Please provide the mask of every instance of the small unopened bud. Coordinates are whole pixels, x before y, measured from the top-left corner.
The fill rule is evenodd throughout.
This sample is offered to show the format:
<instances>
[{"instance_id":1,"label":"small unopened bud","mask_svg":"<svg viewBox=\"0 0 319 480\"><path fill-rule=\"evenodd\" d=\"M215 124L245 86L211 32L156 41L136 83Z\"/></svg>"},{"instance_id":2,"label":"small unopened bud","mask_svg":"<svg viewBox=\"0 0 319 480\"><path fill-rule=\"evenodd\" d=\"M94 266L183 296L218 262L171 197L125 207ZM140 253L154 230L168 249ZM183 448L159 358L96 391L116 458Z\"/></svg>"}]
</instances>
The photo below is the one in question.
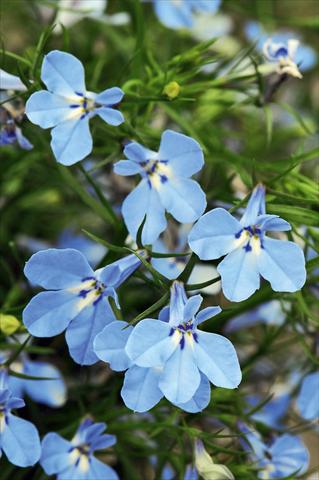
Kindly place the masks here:
<instances>
[{"instance_id":1,"label":"small unopened bud","mask_svg":"<svg viewBox=\"0 0 319 480\"><path fill-rule=\"evenodd\" d=\"M226 466L219 464L215 464L205 449L203 444L200 440L196 440L195 445L195 465L198 472L204 480L234 480L234 476Z\"/></svg>"},{"instance_id":2,"label":"small unopened bud","mask_svg":"<svg viewBox=\"0 0 319 480\"><path fill-rule=\"evenodd\" d=\"M180 94L181 88L179 84L175 81L171 81L173 82L170 82L165 86L163 90L163 94L167 95L171 100L175 99Z\"/></svg>"},{"instance_id":3,"label":"small unopened bud","mask_svg":"<svg viewBox=\"0 0 319 480\"><path fill-rule=\"evenodd\" d=\"M0 331L5 335L10 335L17 331L21 325L21 324L17 318L11 315L0 314Z\"/></svg>"}]
</instances>

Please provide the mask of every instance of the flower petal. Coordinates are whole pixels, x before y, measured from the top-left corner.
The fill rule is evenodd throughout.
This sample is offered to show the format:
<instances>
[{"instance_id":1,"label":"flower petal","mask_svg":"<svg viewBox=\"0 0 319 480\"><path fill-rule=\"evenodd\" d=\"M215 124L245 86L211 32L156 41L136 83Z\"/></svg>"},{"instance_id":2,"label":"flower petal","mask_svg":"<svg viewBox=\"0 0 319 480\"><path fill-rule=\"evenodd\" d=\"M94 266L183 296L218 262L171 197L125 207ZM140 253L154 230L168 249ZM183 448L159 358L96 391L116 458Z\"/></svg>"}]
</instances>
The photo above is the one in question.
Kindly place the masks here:
<instances>
[{"instance_id":1,"label":"flower petal","mask_svg":"<svg viewBox=\"0 0 319 480\"><path fill-rule=\"evenodd\" d=\"M23 322L31 335L38 337L49 337L57 335L61 333L65 330L72 319L77 316L79 310L78 307L79 297L70 292L65 291L54 291L42 292L33 297L29 303L25 308L23 312Z\"/></svg>"},{"instance_id":2,"label":"flower petal","mask_svg":"<svg viewBox=\"0 0 319 480\"><path fill-rule=\"evenodd\" d=\"M255 255L253 251L247 251L241 247L227 255L217 268L222 280L222 290L227 299L237 302L247 299L250 296L260 287L260 277L257 264L257 255Z\"/></svg>"},{"instance_id":3,"label":"flower petal","mask_svg":"<svg viewBox=\"0 0 319 480\"><path fill-rule=\"evenodd\" d=\"M64 439L59 435L55 433L51 432L44 436L41 446L42 448L42 452L40 460L40 463L47 475L52 475L60 472L64 470L70 466L70 456L69 451L71 446L70 442Z\"/></svg>"},{"instance_id":4,"label":"flower petal","mask_svg":"<svg viewBox=\"0 0 319 480\"><path fill-rule=\"evenodd\" d=\"M187 301L184 308L183 318L184 322L186 322L193 319L193 318L198 311L203 300L202 296L198 294L199 295L195 295L187 300Z\"/></svg>"},{"instance_id":5,"label":"flower petal","mask_svg":"<svg viewBox=\"0 0 319 480\"><path fill-rule=\"evenodd\" d=\"M111 480L119 480L119 478L117 474L111 467L92 456L90 459L90 469L88 473L87 479L90 480L104 479Z\"/></svg>"},{"instance_id":6,"label":"flower petal","mask_svg":"<svg viewBox=\"0 0 319 480\"><path fill-rule=\"evenodd\" d=\"M171 336L169 336L171 329L170 325L159 320L145 319L138 323L136 327L133 330L127 342L125 350L132 361L142 367L150 367L163 365L176 348L176 344Z\"/></svg>"},{"instance_id":7,"label":"flower petal","mask_svg":"<svg viewBox=\"0 0 319 480\"><path fill-rule=\"evenodd\" d=\"M100 107L95 110L96 113L107 123L114 126L117 126L121 124L125 121L125 119L122 113L118 110L113 108L107 107Z\"/></svg>"},{"instance_id":8,"label":"flower petal","mask_svg":"<svg viewBox=\"0 0 319 480\"><path fill-rule=\"evenodd\" d=\"M145 368L134 366L127 371L125 375L123 387L121 391L121 395L126 406L136 412L145 412L149 410L159 402L163 396L162 392L158 387L158 385L160 370L155 368Z\"/></svg>"},{"instance_id":9,"label":"flower petal","mask_svg":"<svg viewBox=\"0 0 319 480\"><path fill-rule=\"evenodd\" d=\"M192 138L177 132L171 130L167 130L162 134L159 152L159 158L162 160L168 160L176 176L189 177L199 171L204 166L204 159L202 150L198 142Z\"/></svg>"},{"instance_id":10,"label":"flower petal","mask_svg":"<svg viewBox=\"0 0 319 480\"><path fill-rule=\"evenodd\" d=\"M276 291L294 292L302 288L306 280L305 260L304 255L300 247L293 242L274 239L264 237L263 244L264 247L257 258L259 271L262 276L271 283L272 289Z\"/></svg>"},{"instance_id":11,"label":"flower petal","mask_svg":"<svg viewBox=\"0 0 319 480\"><path fill-rule=\"evenodd\" d=\"M49 249L40 251L31 256L24 269L24 273L30 282L47 289L63 289L78 285L86 277L94 277L94 273L86 259L78 250L72 249Z\"/></svg>"},{"instance_id":12,"label":"flower petal","mask_svg":"<svg viewBox=\"0 0 319 480\"><path fill-rule=\"evenodd\" d=\"M25 390L28 396L37 402L53 407L60 407L66 402L66 387L64 382L58 369L49 363L44 362L27 360L24 364L24 373L31 376L52 378L52 380L28 380L24 381Z\"/></svg>"},{"instance_id":13,"label":"flower petal","mask_svg":"<svg viewBox=\"0 0 319 480\"><path fill-rule=\"evenodd\" d=\"M199 218L205 210L207 203L205 194L198 183L191 179L179 177L169 177L167 181L159 184L158 191L161 201L166 210L178 221L182 223L188 223L193 222Z\"/></svg>"},{"instance_id":14,"label":"flower petal","mask_svg":"<svg viewBox=\"0 0 319 480\"><path fill-rule=\"evenodd\" d=\"M59 163L69 166L85 158L92 150L92 139L89 127L89 115L86 115L84 118L66 121L61 123L54 127L51 133L52 138L51 143L51 147L56 158Z\"/></svg>"},{"instance_id":15,"label":"flower petal","mask_svg":"<svg viewBox=\"0 0 319 480\"><path fill-rule=\"evenodd\" d=\"M30 422L8 413L6 422L4 422L4 427L1 433L1 447L11 463L18 466L23 467L32 466L39 460L41 453L40 440L38 432L34 425Z\"/></svg>"},{"instance_id":16,"label":"flower petal","mask_svg":"<svg viewBox=\"0 0 319 480\"><path fill-rule=\"evenodd\" d=\"M186 403L193 397L200 384L201 378L194 356L193 349L186 335L185 336L185 343L183 348L178 347L165 363L164 370L160 378L159 387L167 399L176 404Z\"/></svg>"},{"instance_id":17,"label":"flower petal","mask_svg":"<svg viewBox=\"0 0 319 480\"><path fill-rule=\"evenodd\" d=\"M97 362L98 358L94 352L93 346L93 342L98 333L100 333L106 325L112 322L116 319L107 299L104 297L95 305L84 308L74 320L69 325L66 332L66 341L69 347L70 354L74 360L76 362L82 365L91 365Z\"/></svg>"},{"instance_id":18,"label":"flower petal","mask_svg":"<svg viewBox=\"0 0 319 480\"><path fill-rule=\"evenodd\" d=\"M190 413L197 413L205 409L209 403L211 394L211 389L209 381L206 376L201 373L201 380L200 384L193 397L188 402L179 404L177 406L182 409Z\"/></svg>"},{"instance_id":19,"label":"flower petal","mask_svg":"<svg viewBox=\"0 0 319 480\"><path fill-rule=\"evenodd\" d=\"M286 221L280 218L280 217L276 215L272 215L264 214L266 215L261 215L257 217L257 224L260 229L264 231L287 231L291 230L291 225Z\"/></svg>"},{"instance_id":20,"label":"flower petal","mask_svg":"<svg viewBox=\"0 0 319 480\"><path fill-rule=\"evenodd\" d=\"M272 457L272 462L276 468L276 476L275 478L286 477L299 470L298 474L300 475L306 472L309 462L309 452L299 437L288 434L284 434L276 440L270 448L269 452Z\"/></svg>"},{"instance_id":21,"label":"flower petal","mask_svg":"<svg viewBox=\"0 0 319 480\"><path fill-rule=\"evenodd\" d=\"M189 244L192 250L198 255L201 260L206 260L215 259L232 251L236 247L235 236L242 228L239 222L228 212L221 208L217 208L202 216L194 226L189 235Z\"/></svg>"},{"instance_id":22,"label":"flower petal","mask_svg":"<svg viewBox=\"0 0 319 480\"><path fill-rule=\"evenodd\" d=\"M130 367L131 362L125 350L126 343L133 329L127 322L117 320L108 325L96 336L93 344L94 346L94 351L99 358L105 362L109 363L113 371L123 371Z\"/></svg>"},{"instance_id":23,"label":"flower petal","mask_svg":"<svg viewBox=\"0 0 319 480\"><path fill-rule=\"evenodd\" d=\"M319 372L313 372L306 376L303 380L301 388L297 400L297 405L301 415L307 420L313 420L319 417Z\"/></svg>"},{"instance_id":24,"label":"flower petal","mask_svg":"<svg viewBox=\"0 0 319 480\"><path fill-rule=\"evenodd\" d=\"M124 92L118 87L113 87L107 89L100 93L96 95L95 100L96 103L108 106L114 105L119 103L122 99L124 95Z\"/></svg>"},{"instance_id":25,"label":"flower petal","mask_svg":"<svg viewBox=\"0 0 319 480\"><path fill-rule=\"evenodd\" d=\"M158 155L158 153L148 149L136 142L130 142L129 144L125 146L124 151L125 156L130 160L131 160L138 163L144 162L147 160L153 159L157 159Z\"/></svg>"},{"instance_id":26,"label":"flower petal","mask_svg":"<svg viewBox=\"0 0 319 480\"><path fill-rule=\"evenodd\" d=\"M211 333L204 332L197 330L198 342L194 342L194 353L198 367L208 378L215 386L226 388L236 388L239 384L241 380L241 372L240 367L235 349L230 341L226 338L220 335Z\"/></svg>"},{"instance_id":27,"label":"flower petal","mask_svg":"<svg viewBox=\"0 0 319 480\"><path fill-rule=\"evenodd\" d=\"M84 77L84 69L82 63L74 56L68 53L56 50L54 50L45 56L42 66L41 75L42 80L50 91L62 96L72 96L76 92L83 94L86 92Z\"/></svg>"},{"instance_id":28,"label":"flower petal","mask_svg":"<svg viewBox=\"0 0 319 480\"><path fill-rule=\"evenodd\" d=\"M130 160L120 160L114 164L114 172L119 175L125 176L129 176L137 174L142 172L143 171L141 167L137 163Z\"/></svg>"},{"instance_id":29,"label":"flower petal","mask_svg":"<svg viewBox=\"0 0 319 480\"><path fill-rule=\"evenodd\" d=\"M255 225L258 215L262 215L265 214L265 188L262 184L258 184L253 191L246 207L245 212L240 221L241 225L245 227Z\"/></svg>"},{"instance_id":30,"label":"flower petal","mask_svg":"<svg viewBox=\"0 0 319 480\"><path fill-rule=\"evenodd\" d=\"M70 107L66 99L47 91L42 90L34 93L31 95L26 103L25 112L31 122L43 128L51 128L64 121L69 117L71 112Z\"/></svg>"},{"instance_id":31,"label":"flower petal","mask_svg":"<svg viewBox=\"0 0 319 480\"><path fill-rule=\"evenodd\" d=\"M176 5L170 2L159 0L154 1L154 7L156 14L163 25L167 27L176 29L181 28L188 28L192 27L193 23L192 14L190 6L185 2Z\"/></svg>"},{"instance_id":32,"label":"flower petal","mask_svg":"<svg viewBox=\"0 0 319 480\"><path fill-rule=\"evenodd\" d=\"M223 310L218 306L211 306L213 307L208 307L200 311L196 316L196 325L198 325L210 318L215 316L221 312Z\"/></svg>"}]
</instances>

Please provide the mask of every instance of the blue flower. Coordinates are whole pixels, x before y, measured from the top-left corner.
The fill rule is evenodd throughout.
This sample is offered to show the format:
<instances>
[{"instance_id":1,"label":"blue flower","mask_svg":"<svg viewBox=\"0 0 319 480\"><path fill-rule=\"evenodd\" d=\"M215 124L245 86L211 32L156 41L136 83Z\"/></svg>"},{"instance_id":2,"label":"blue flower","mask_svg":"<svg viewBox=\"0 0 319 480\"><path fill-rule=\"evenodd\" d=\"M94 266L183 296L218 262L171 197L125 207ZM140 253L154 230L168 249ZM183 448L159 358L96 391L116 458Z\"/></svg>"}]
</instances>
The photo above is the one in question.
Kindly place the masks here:
<instances>
[{"instance_id":1,"label":"blue flower","mask_svg":"<svg viewBox=\"0 0 319 480\"><path fill-rule=\"evenodd\" d=\"M0 146L11 145L17 144L23 149L28 150L32 150L33 146L29 141L23 134L20 128L16 124L13 118L9 117L5 123L2 127L0 131Z\"/></svg>"},{"instance_id":2,"label":"blue flower","mask_svg":"<svg viewBox=\"0 0 319 480\"><path fill-rule=\"evenodd\" d=\"M9 461L15 465L22 467L32 466L39 460L41 453L40 439L37 430L33 424L12 414L10 410L24 407L25 403L22 399L12 396L8 389L0 389L0 458L3 450Z\"/></svg>"},{"instance_id":3,"label":"blue flower","mask_svg":"<svg viewBox=\"0 0 319 480\"><path fill-rule=\"evenodd\" d=\"M193 25L193 16L194 12L201 12L214 13L218 10L221 0L165 0L167 1L159 0L153 0L153 3L155 12L162 24L169 28L177 29L182 28L191 28Z\"/></svg>"},{"instance_id":4,"label":"blue flower","mask_svg":"<svg viewBox=\"0 0 319 480\"><path fill-rule=\"evenodd\" d=\"M265 31L262 26L262 25L256 22L248 22L245 28L245 33L249 40L254 41L258 40L257 47L260 51L264 51L265 56L268 60L278 62L281 57L283 60L288 59L293 62L298 71L299 67L303 71L313 68L317 60L315 50L308 46L301 44L299 46L299 40L294 32L282 31L270 33Z\"/></svg>"},{"instance_id":5,"label":"blue flower","mask_svg":"<svg viewBox=\"0 0 319 480\"><path fill-rule=\"evenodd\" d=\"M102 433L106 427L106 423L94 423L89 419L85 419L80 425L75 435L71 441L65 439L59 435L53 432L48 433L42 440L42 453L40 463L47 475L57 474L57 480L91 480L96 479L119 480L118 476L112 468L99 460L94 455L94 451L108 448L116 443L116 436Z\"/></svg>"},{"instance_id":6,"label":"blue flower","mask_svg":"<svg viewBox=\"0 0 319 480\"><path fill-rule=\"evenodd\" d=\"M271 443L266 445L262 440L258 433L249 429L243 424L239 427L244 434L249 443L249 445L245 440L241 440L242 445L250 454L253 461L257 462L259 470L258 478L266 480L287 477L293 474L300 475L307 471L309 460L309 454L307 449L302 442L299 437L288 434L281 435Z\"/></svg>"},{"instance_id":7,"label":"blue flower","mask_svg":"<svg viewBox=\"0 0 319 480\"><path fill-rule=\"evenodd\" d=\"M269 281L274 291L294 292L302 288L306 279L305 261L303 253L300 247L291 241L279 240L266 236L266 231L286 231L291 229L289 223L277 216L265 214L265 190L262 185L258 185L253 192L240 222L224 209L217 208L205 214L195 225L189 235L189 243L192 250L203 260L217 259L222 256L226 256L217 268L222 280L222 288L225 295L231 301L241 301L246 299L254 293L260 286L260 276Z\"/></svg>"},{"instance_id":8,"label":"blue flower","mask_svg":"<svg viewBox=\"0 0 319 480\"><path fill-rule=\"evenodd\" d=\"M21 80L20 78L7 72L2 69L0 69L0 73L1 81L0 89L3 90L25 91L27 90L27 88Z\"/></svg>"},{"instance_id":9,"label":"blue flower","mask_svg":"<svg viewBox=\"0 0 319 480\"><path fill-rule=\"evenodd\" d=\"M29 281L50 291L38 293L23 310L23 321L29 332L35 337L49 337L57 335L66 330L66 340L72 357L78 364L89 365L94 363L98 360L92 348L95 336L109 323L115 319L112 309L108 301L108 297L113 297L117 303L117 295L115 290L140 264L140 260L133 254L94 272L83 255L75 249L48 249L34 254L25 266L24 272Z\"/></svg>"},{"instance_id":10,"label":"blue flower","mask_svg":"<svg viewBox=\"0 0 319 480\"><path fill-rule=\"evenodd\" d=\"M122 206L122 212L127 228L135 241L138 230L146 216L142 234L142 244L152 244L166 228L167 222L165 215L165 210L169 213L178 221L182 223L194 222L204 211L206 207L206 200L205 195L197 182L189 178L201 169L204 163L202 150L198 143L190 137L167 129L162 135L159 152L152 151L135 142L130 143L125 147L124 152L128 160L121 160L115 164L114 171L120 175L141 175L142 179L136 188L125 199Z\"/></svg>"},{"instance_id":11,"label":"blue flower","mask_svg":"<svg viewBox=\"0 0 319 480\"><path fill-rule=\"evenodd\" d=\"M303 418L307 420L313 420L319 417L319 372L313 372L304 377L299 394L297 400L297 406Z\"/></svg>"},{"instance_id":12,"label":"blue flower","mask_svg":"<svg viewBox=\"0 0 319 480\"><path fill-rule=\"evenodd\" d=\"M130 361L136 366L154 370L153 376L157 375L158 394L165 397L174 404L181 405L192 401L199 388L210 381L217 386L227 388L236 388L241 380L241 373L235 349L229 340L219 335L201 331L197 328L200 323L217 314L222 310L218 307L209 307L196 314L202 301L202 297L198 294L187 300L183 284L174 281L171 291L170 307L161 312L159 320L149 319L142 320L132 331L126 343L125 350Z\"/></svg>"},{"instance_id":13,"label":"blue flower","mask_svg":"<svg viewBox=\"0 0 319 480\"><path fill-rule=\"evenodd\" d=\"M245 313L235 317L228 322L225 331L228 333L238 331L238 330L251 327L261 323L268 325L279 326L283 324L286 318L286 313L283 309L283 307L289 308L289 304L286 302L282 302L278 300L273 300L260 305L256 308L249 311Z\"/></svg>"},{"instance_id":14,"label":"blue flower","mask_svg":"<svg viewBox=\"0 0 319 480\"><path fill-rule=\"evenodd\" d=\"M26 114L32 122L44 128L50 128L54 127L51 133L52 137L51 146L57 161L65 165L72 165L87 156L92 150L92 139L89 127L89 119L97 114L106 122L111 125L117 126L124 122L124 116L113 107L120 102L124 94L120 88L114 87L97 94L86 90L83 65L77 58L68 53L55 50L45 56L42 66L41 77L49 91L42 90L31 95L26 104Z\"/></svg>"},{"instance_id":15,"label":"blue flower","mask_svg":"<svg viewBox=\"0 0 319 480\"><path fill-rule=\"evenodd\" d=\"M251 415L250 414L250 418L255 421L263 423L271 428L278 429L282 428L282 424L281 419L286 415L291 399L290 395L288 393L284 393L276 396L268 402L260 409ZM245 398L252 408L253 408L262 402L262 397L259 395L251 395Z\"/></svg>"}]
</instances>

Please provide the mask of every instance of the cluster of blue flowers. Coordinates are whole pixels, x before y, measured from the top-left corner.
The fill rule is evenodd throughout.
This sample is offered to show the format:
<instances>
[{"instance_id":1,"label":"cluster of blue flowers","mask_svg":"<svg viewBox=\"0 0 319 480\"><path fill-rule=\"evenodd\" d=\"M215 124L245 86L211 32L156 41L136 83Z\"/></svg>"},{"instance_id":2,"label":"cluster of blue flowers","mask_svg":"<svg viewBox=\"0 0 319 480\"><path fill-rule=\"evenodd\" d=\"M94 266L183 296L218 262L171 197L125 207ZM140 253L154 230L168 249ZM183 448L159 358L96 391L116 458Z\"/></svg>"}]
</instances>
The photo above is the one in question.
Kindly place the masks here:
<instances>
[{"instance_id":1,"label":"cluster of blue flowers","mask_svg":"<svg viewBox=\"0 0 319 480\"><path fill-rule=\"evenodd\" d=\"M164 398L184 411L192 413L203 411L210 402L211 385L234 390L240 384L242 375L235 348L225 336L203 331L199 326L221 312L220 306L212 306L199 310L203 299L200 293L187 298L184 282L177 279L183 268L165 259L152 259L153 267L170 279L170 302L158 313L158 319L145 318L135 325L117 318L114 313L114 305L121 310L117 290L142 264L141 257L147 259L152 248L156 251L166 251L158 237L167 229L167 213L181 224L194 224L182 241L181 252L186 247L202 261L222 259L217 267L223 293L230 302L242 302L259 290L262 278L277 292L297 292L306 282L305 258L302 249L294 242L283 239L282 233L291 230L290 224L279 216L266 213L266 188L260 183L253 189L241 219L222 207L205 212L207 205L206 196L197 180L191 177L199 174L204 165L204 156L200 144L192 138L174 130L166 130L162 133L158 152L133 141L124 147L125 159L115 162L114 173L124 176L138 176L142 179L123 201L121 212L129 234L140 246L136 252L94 271L81 251L71 248L48 248L33 254L23 270L32 287L45 289L34 296L23 311L23 322L28 332L36 338L53 337L64 332L70 355L79 365L92 365L102 359L115 372L125 372L121 395L126 406L137 413L149 411ZM66 400L65 386L60 372L50 364L31 360L24 353L15 362L13 370L32 377L54 378L54 380L27 380L13 376L4 367L1 374L0 403L0 448L13 464L24 467L39 462L48 475L57 475L58 480L81 479L118 479L116 471L93 456L95 451L115 445L116 436L103 434L106 425L87 418L82 421L73 439L69 441L52 432L45 435L41 444L37 430L33 424L14 415L11 410L24 407L22 397L26 394L36 401L52 407L63 405ZM110 126L120 126L125 120L119 108L125 93L118 87L109 88L98 94L86 89L83 66L77 58L68 53L55 50L46 55L42 64L41 79L47 88L32 94L26 104L26 114L30 121L44 129L51 128L51 147L56 160L69 167L92 152L93 144L88 121L97 115ZM286 433L269 445L244 425L239 426L248 441L243 444L261 470L259 478L276 478L306 471L308 462L308 452L298 438ZM218 9L219 1L193 0L178 3L153 0L155 11L164 24L171 28L191 27L194 11L212 12ZM303 380L297 402L301 415L309 421L318 416L319 399L312 392L318 391L319 373L310 373ZM263 50L269 60L279 62L281 74L299 75L293 60L297 45L290 40L287 45L267 41ZM228 331L254 324L258 315L262 322L271 323L268 308L261 311L251 312L250 316L232 322ZM290 400L289 395L254 419L274 426L280 415L272 418L274 408L283 412ZM31 148L15 124L10 133L7 127L1 135L1 143L21 142L24 148ZM275 320L279 325L285 318L278 313ZM282 307L274 300L271 307ZM254 405L259 401L251 398L250 403ZM2 357L4 366L8 357Z\"/></svg>"}]
</instances>

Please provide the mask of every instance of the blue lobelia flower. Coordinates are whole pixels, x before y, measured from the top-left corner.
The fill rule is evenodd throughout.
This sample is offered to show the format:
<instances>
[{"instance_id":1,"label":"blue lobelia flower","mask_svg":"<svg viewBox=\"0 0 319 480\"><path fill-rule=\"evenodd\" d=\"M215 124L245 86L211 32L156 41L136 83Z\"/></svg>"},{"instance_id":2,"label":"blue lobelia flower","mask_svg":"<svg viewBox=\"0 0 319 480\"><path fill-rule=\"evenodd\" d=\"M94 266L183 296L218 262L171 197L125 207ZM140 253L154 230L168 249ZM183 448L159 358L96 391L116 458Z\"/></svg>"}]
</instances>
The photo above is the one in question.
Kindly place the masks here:
<instances>
[{"instance_id":1,"label":"blue lobelia flower","mask_svg":"<svg viewBox=\"0 0 319 480\"><path fill-rule=\"evenodd\" d=\"M126 344L134 328L126 322L122 321L115 321L109 325L95 338L94 345L94 349L98 357L109 364L114 371L121 371L126 370L123 387L121 391L121 395L126 406L136 412L146 412L155 406L164 396L159 387L159 382L162 370L162 366L158 365L156 367L146 368L136 365L128 356L126 352ZM201 373L201 382L194 395L190 400L184 403L175 403L176 406L190 413L195 413L203 410L208 404L210 400L210 388L208 379ZM160 319L167 322L166 316L167 310L165 306L160 315Z\"/></svg>"},{"instance_id":2,"label":"blue lobelia flower","mask_svg":"<svg viewBox=\"0 0 319 480\"><path fill-rule=\"evenodd\" d=\"M303 418L307 420L314 420L319 417L319 372L313 372L304 377L299 394L297 400L297 406Z\"/></svg>"},{"instance_id":3,"label":"blue lobelia flower","mask_svg":"<svg viewBox=\"0 0 319 480\"><path fill-rule=\"evenodd\" d=\"M41 454L41 449L39 436L36 427L30 422L20 418L12 414L10 410L24 407L25 403L22 399L12 396L8 389L0 389L0 458L3 451L11 463L20 467L25 467L34 465L39 459Z\"/></svg>"},{"instance_id":4,"label":"blue lobelia flower","mask_svg":"<svg viewBox=\"0 0 319 480\"><path fill-rule=\"evenodd\" d=\"M189 243L192 250L203 260L217 259L222 256L226 256L217 268L221 278L223 292L229 300L238 302L246 299L254 293L260 286L260 276L269 281L274 291L294 292L302 288L306 279L305 261L303 253L300 247L291 241L279 240L266 236L266 231L286 231L291 229L289 223L277 216L265 214L265 187L259 184L253 192L240 222L224 209L217 208L203 215L193 228L189 236Z\"/></svg>"},{"instance_id":5,"label":"blue lobelia flower","mask_svg":"<svg viewBox=\"0 0 319 480\"><path fill-rule=\"evenodd\" d=\"M240 429L244 434L249 443L244 440L240 440L243 448L248 451L252 459L260 469L258 474L258 478L266 480L280 478L285 478L293 474L299 476L307 471L309 460L309 454L307 449L302 442L299 437L288 434L281 435L269 444L265 444L258 433L250 429L245 425L241 423Z\"/></svg>"},{"instance_id":6,"label":"blue lobelia flower","mask_svg":"<svg viewBox=\"0 0 319 480\"><path fill-rule=\"evenodd\" d=\"M13 145L17 144L23 149L28 150L32 150L33 146L29 141L23 134L20 128L16 124L13 118L8 115L8 117L0 131L0 146Z\"/></svg>"},{"instance_id":7,"label":"blue lobelia flower","mask_svg":"<svg viewBox=\"0 0 319 480\"><path fill-rule=\"evenodd\" d=\"M121 160L115 164L114 170L117 174L125 176L139 174L142 178L141 182L125 199L122 206L122 213L127 227L133 239L136 240L138 230L146 216L142 234L142 244L152 244L166 228L167 222L165 215L165 210L169 213L178 221L182 223L194 222L204 211L206 207L206 200L205 195L197 182L189 178L201 169L204 162L201 147L196 141L189 137L167 129L162 135L159 152L152 151L135 142L130 143L125 147L124 152L128 160Z\"/></svg>"},{"instance_id":8,"label":"blue lobelia flower","mask_svg":"<svg viewBox=\"0 0 319 480\"><path fill-rule=\"evenodd\" d=\"M220 307L207 307L196 315L202 301L202 297L197 295L187 299L183 284L175 281L171 288L171 296L168 321L149 319L142 320L133 330L127 342L125 349L129 357L137 366L147 368L159 368L158 386L163 395L172 403L181 404L188 402L193 398L203 379L208 380L217 386L227 388L236 388L241 380L241 373L235 349L229 340L219 335L205 332L198 329L198 325L221 311Z\"/></svg>"},{"instance_id":9,"label":"blue lobelia flower","mask_svg":"<svg viewBox=\"0 0 319 480\"><path fill-rule=\"evenodd\" d=\"M283 393L276 396L268 402L261 408L257 411L250 415L250 419L259 422L263 423L269 427L276 429L280 429L283 427L282 423L282 419L286 414L290 404L291 400L291 396L287 393ZM246 399L251 408L247 409L248 410L255 407L259 404L262 403L262 399L261 395L249 395Z\"/></svg>"},{"instance_id":10,"label":"blue lobelia flower","mask_svg":"<svg viewBox=\"0 0 319 480\"><path fill-rule=\"evenodd\" d=\"M45 56L42 66L41 77L48 89L33 93L26 103L26 114L31 121L43 128L50 128L54 127L51 133L52 137L51 146L57 161L65 165L72 165L87 156L92 151L92 139L89 127L89 119L97 114L108 124L116 126L120 125L124 120L123 114L113 107L122 100L124 93L119 87L110 88L98 94L86 90L83 65L77 58L70 54L62 51L54 50Z\"/></svg>"},{"instance_id":11,"label":"blue lobelia flower","mask_svg":"<svg viewBox=\"0 0 319 480\"><path fill-rule=\"evenodd\" d=\"M155 12L162 24L169 28L177 29L182 28L192 28L194 20L193 17L194 12L200 12L215 13L220 6L221 0L153 0L153 3Z\"/></svg>"},{"instance_id":12,"label":"blue lobelia flower","mask_svg":"<svg viewBox=\"0 0 319 480\"><path fill-rule=\"evenodd\" d=\"M48 433L42 440L42 453L40 463L47 475L57 474L57 480L93 480L97 479L114 480L119 480L117 473L109 466L97 459L94 455L94 451L108 448L116 443L116 436L103 433L106 427L106 423L94 423L88 418L82 421L75 435L71 441L65 439L59 435L53 432Z\"/></svg>"},{"instance_id":13,"label":"blue lobelia flower","mask_svg":"<svg viewBox=\"0 0 319 480\"><path fill-rule=\"evenodd\" d=\"M25 266L24 272L29 281L50 291L38 293L23 310L23 321L29 332L35 337L49 337L57 335L66 330L66 339L71 356L78 364L89 365L95 363L98 359L93 350L93 341L96 335L109 323L115 319L112 309L108 301L108 297L113 297L117 303L117 295L115 289L142 263L134 254L130 255L94 272L83 255L79 251L72 249L49 249L35 253Z\"/></svg>"},{"instance_id":14,"label":"blue lobelia flower","mask_svg":"<svg viewBox=\"0 0 319 480\"><path fill-rule=\"evenodd\" d=\"M248 328L260 324L264 324L269 325L278 326L282 325L285 321L286 317L286 313L284 309L288 310L289 306L288 302L282 302L278 300L274 300L264 303L257 307L243 314L237 316L230 320L226 325L225 332L229 333L237 331L241 329Z\"/></svg>"}]
</instances>

